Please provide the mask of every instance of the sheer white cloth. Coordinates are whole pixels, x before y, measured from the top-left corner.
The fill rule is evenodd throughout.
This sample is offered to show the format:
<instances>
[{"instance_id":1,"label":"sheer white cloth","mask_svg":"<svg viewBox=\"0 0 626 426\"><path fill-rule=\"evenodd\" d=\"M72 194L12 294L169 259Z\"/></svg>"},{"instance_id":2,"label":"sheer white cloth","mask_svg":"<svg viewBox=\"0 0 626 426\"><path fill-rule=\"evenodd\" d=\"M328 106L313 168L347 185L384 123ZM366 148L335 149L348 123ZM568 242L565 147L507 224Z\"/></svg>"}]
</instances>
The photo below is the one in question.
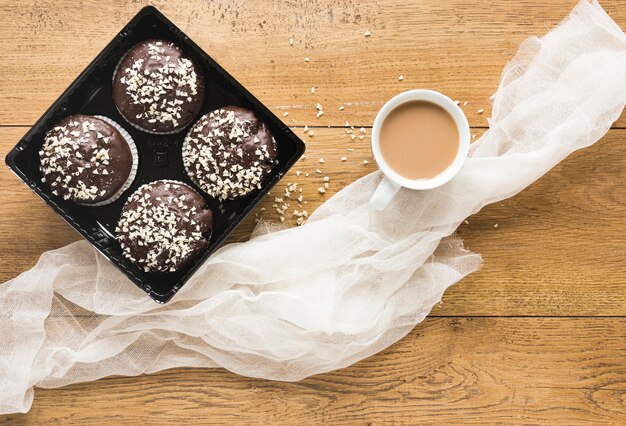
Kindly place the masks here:
<instances>
[{"instance_id":1,"label":"sheer white cloth","mask_svg":"<svg viewBox=\"0 0 626 426\"><path fill-rule=\"evenodd\" d=\"M407 334L440 300L445 289L481 266L480 256L464 250L461 242L451 237L459 223L485 205L511 196L525 188L573 151L591 145L604 135L620 114L626 101L626 36L598 4L582 1L560 25L542 38L532 37L524 42L515 58L505 67L494 102L489 131L471 147L471 156L459 175L444 187L426 192L402 190L383 213L370 217L368 201L381 177L376 172L353 183L322 205L302 228L277 230L261 223L251 241L226 246L214 255L168 305L158 306L83 241L43 254L35 268L0 286L0 414L27 411L32 403L34 386L57 387L112 375L136 375L176 367L224 367L238 374L275 380L293 381L346 366L386 348Z\"/></svg>"}]
</instances>

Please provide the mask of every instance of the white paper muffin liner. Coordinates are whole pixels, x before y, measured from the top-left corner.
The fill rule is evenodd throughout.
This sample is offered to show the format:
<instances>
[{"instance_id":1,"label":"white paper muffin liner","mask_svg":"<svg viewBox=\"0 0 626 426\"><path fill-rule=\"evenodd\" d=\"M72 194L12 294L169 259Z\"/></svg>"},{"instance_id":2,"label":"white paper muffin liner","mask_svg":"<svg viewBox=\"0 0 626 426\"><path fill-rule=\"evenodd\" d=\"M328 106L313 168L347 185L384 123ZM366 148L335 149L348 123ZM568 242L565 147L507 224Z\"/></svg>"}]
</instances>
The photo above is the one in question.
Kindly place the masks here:
<instances>
[{"instance_id":1,"label":"white paper muffin liner","mask_svg":"<svg viewBox=\"0 0 626 426\"><path fill-rule=\"evenodd\" d=\"M131 152L132 161L130 173L126 181L119 190L110 197L97 203L78 203L87 206L101 206L109 204L120 198L123 193L131 186L137 174L139 159L137 148L133 139L127 131L123 127L113 120L107 117L99 115L94 115L94 117L106 122L116 128L121 135L126 141Z\"/></svg>"},{"instance_id":2,"label":"white paper muffin liner","mask_svg":"<svg viewBox=\"0 0 626 426\"><path fill-rule=\"evenodd\" d=\"M141 131L149 134L160 135L168 135L180 133L187 126L183 126L178 129L173 130L168 132L158 132L146 129L134 123L127 119L125 115L120 110L114 100L115 108L123 119L129 124L133 127ZM115 83L115 77L123 59L125 58L135 45L125 52L121 57L116 66L113 73L112 82L113 86Z\"/></svg>"},{"instance_id":3,"label":"white paper muffin liner","mask_svg":"<svg viewBox=\"0 0 626 426\"><path fill-rule=\"evenodd\" d=\"M218 198L212 194L208 193L203 187L195 178L187 167L184 160L185 150L189 141L191 137L192 132L199 121L203 119L204 115L197 119L193 124L187 133L182 145L181 151L181 155L183 162L183 166L186 173L189 178L193 181L195 185L208 195L214 198Z\"/></svg>"}]
</instances>

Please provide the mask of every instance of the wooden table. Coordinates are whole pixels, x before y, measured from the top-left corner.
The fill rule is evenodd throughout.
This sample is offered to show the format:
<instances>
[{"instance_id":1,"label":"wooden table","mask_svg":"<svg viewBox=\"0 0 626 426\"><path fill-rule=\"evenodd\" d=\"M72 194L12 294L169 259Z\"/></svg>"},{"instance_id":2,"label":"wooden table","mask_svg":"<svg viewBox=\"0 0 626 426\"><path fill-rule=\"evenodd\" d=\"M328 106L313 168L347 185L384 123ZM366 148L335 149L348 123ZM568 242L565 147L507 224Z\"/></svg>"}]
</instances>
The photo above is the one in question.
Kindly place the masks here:
<instances>
[{"instance_id":1,"label":"wooden table","mask_svg":"<svg viewBox=\"0 0 626 426\"><path fill-rule=\"evenodd\" d=\"M37 389L31 413L0 418L10 424L68 422L103 424L188 421L250 424L267 423L501 423L626 423L626 143L626 115L597 145L576 153L518 196L484 209L458 230L469 248L484 255L485 267L450 289L428 318L398 344L349 368L313 377L298 383L277 383L240 377L226 371L179 369L141 377L108 379L51 390ZM309 0L256 1L218 0L214 1L152 2L275 112L307 141L307 158L295 167L310 177L288 175L284 182L300 181L310 211L347 184L374 170L369 147L369 130L375 114L386 100L407 88L430 87L462 101L474 133L483 133L490 113L489 96L496 90L501 70L527 36L544 34L570 11L576 0L405 1ZM0 153L4 156L41 114L142 5L145 1L96 1L2 0L0 7ZM0 168L1 283L33 265L42 252L59 247L80 238L5 168ZM604 0L604 6L622 28L626 27L626 8L622 0ZM324 173L332 178L330 189L324 196L317 193L322 177L313 172L321 155L325 158ZM344 129L345 122L367 129L364 140L351 141ZM253 217L237 231L234 239L244 239L253 227ZM315 130L315 137L303 136L304 124ZM315 104L322 103L325 114L317 120Z\"/></svg>"}]
</instances>

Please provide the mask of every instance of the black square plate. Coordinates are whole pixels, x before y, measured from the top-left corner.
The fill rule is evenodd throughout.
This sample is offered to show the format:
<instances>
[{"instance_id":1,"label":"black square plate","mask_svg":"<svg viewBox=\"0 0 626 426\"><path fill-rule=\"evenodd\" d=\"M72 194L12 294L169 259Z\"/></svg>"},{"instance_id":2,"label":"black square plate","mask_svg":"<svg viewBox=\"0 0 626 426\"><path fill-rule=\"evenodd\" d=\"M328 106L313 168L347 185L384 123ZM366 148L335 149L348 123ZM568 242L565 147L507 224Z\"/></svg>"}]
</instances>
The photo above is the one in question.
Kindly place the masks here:
<instances>
[{"instance_id":1,"label":"black square plate","mask_svg":"<svg viewBox=\"0 0 626 426\"><path fill-rule=\"evenodd\" d=\"M149 6L142 9L104 49L42 116L7 156L6 163L29 187L136 284L158 302L164 303L171 299L197 269L218 247L263 197L304 153L304 143L279 119L169 20L154 7ZM276 139L278 150L278 163L262 189L242 199L220 203L202 192L188 177L183 168L181 150L188 128L174 135L154 135L145 133L128 124L119 114L112 100L112 81L114 69L123 55L136 43L151 38L167 39L177 44L202 67L205 86L205 98L200 116L219 107L233 105L248 108L267 124ZM131 188L113 203L98 207L81 206L53 195L47 185L42 184L38 152L42 146L46 132L62 119L72 114L104 115L116 121L130 133L136 143L139 154L139 170ZM173 273L147 273L126 259L114 235L115 227L127 198L141 185L159 179L175 179L189 184L205 197L207 203L214 213L214 228L207 251L191 266Z\"/></svg>"}]
</instances>

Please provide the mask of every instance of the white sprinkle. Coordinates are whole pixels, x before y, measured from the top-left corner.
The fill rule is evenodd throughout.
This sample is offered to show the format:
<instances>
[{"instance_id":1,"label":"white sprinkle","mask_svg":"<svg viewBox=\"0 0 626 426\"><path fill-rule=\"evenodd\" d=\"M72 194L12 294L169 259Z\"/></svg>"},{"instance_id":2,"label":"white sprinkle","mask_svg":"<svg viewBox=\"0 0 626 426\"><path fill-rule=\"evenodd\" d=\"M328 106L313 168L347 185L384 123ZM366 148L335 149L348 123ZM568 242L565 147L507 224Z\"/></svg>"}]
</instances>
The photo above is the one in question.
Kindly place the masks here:
<instances>
[{"instance_id":1,"label":"white sprinkle","mask_svg":"<svg viewBox=\"0 0 626 426\"><path fill-rule=\"evenodd\" d=\"M323 177L323 182L329 182L329 180L330 180L328 176L324 176L326 177Z\"/></svg>"},{"instance_id":2,"label":"white sprinkle","mask_svg":"<svg viewBox=\"0 0 626 426\"><path fill-rule=\"evenodd\" d=\"M464 222L466 225L470 225L469 224L468 220L464 220Z\"/></svg>"},{"instance_id":3,"label":"white sprinkle","mask_svg":"<svg viewBox=\"0 0 626 426\"><path fill-rule=\"evenodd\" d=\"M469 101L465 101L463 104L463 106L467 106L469 103Z\"/></svg>"},{"instance_id":4,"label":"white sprinkle","mask_svg":"<svg viewBox=\"0 0 626 426\"><path fill-rule=\"evenodd\" d=\"M320 194L323 194L327 191L322 187L320 187L319 186L318 191Z\"/></svg>"},{"instance_id":5,"label":"white sprinkle","mask_svg":"<svg viewBox=\"0 0 626 426\"><path fill-rule=\"evenodd\" d=\"M307 125L305 125L303 131L305 133L307 133L309 129Z\"/></svg>"},{"instance_id":6,"label":"white sprinkle","mask_svg":"<svg viewBox=\"0 0 626 426\"><path fill-rule=\"evenodd\" d=\"M342 111L346 108L343 106L339 106L339 108L337 108L341 111Z\"/></svg>"},{"instance_id":7,"label":"white sprinkle","mask_svg":"<svg viewBox=\"0 0 626 426\"><path fill-rule=\"evenodd\" d=\"M321 164L324 164L325 162L323 158L320 158L318 162Z\"/></svg>"},{"instance_id":8,"label":"white sprinkle","mask_svg":"<svg viewBox=\"0 0 626 426\"><path fill-rule=\"evenodd\" d=\"M343 157L339 160L343 162L347 161L347 157Z\"/></svg>"},{"instance_id":9,"label":"white sprinkle","mask_svg":"<svg viewBox=\"0 0 626 426\"><path fill-rule=\"evenodd\" d=\"M364 33L365 38L366 37L370 37L371 36L371 32L368 30L367 29Z\"/></svg>"},{"instance_id":10,"label":"white sprinkle","mask_svg":"<svg viewBox=\"0 0 626 426\"><path fill-rule=\"evenodd\" d=\"M478 112L478 114L482 114L484 111L484 109L480 109L476 112Z\"/></svg>"},{"instance_id":11,"label":"white sprinkle","mask_svg":"<svg viewBox=\"0 0 626 426\"><path fill-rule=\"evenodd\" d=\"M359 130L360 133L364 134L366 132L365 128L361 127Z\"/></svg>"},{"instance_id":12,"label":"white sprinkle","mask_svg":"<svg viewBox=\"0 0 626 426\"><path fill-rule=\"evenodd\" d=\"M290 114L288 112L284 112L283 115L285 117L286 117Z\"/></svg>"},{"instance_id":13,"label":"white sprinkle","mask_svg":"<svg viewBox=\"0 0 626 426\"><path fill-rule=\"evenodd\" d=\"M304 60L305 62L309 62L311 60L307 57L305 57Z\"/></svg>"},{"instance_id":14,"label":"white sprinkle","mask_svg":"<svg viewBox=\"0 0 626 426\"><path fill-rule=\"evenodd\" d=\"M324 112L320 110L316 113L316 117L319 118L324 114Z\"/></svg>"},{"instance_id":15,"label":"white sprinkle","mask_svg":"<svg viewBox=\"0 0 626 426\"><path fill-rule=\"evenodd\" d=\"M472 139L475 139L476 138L476 134L472 134Z\"/></svg>"},{"instance_id":16,"label":"white sprinkle","mask_svg":"<svg viewBox=\"0 0 626 426\"><path fill-rule=\"evenodd\" d=\"M313 137L315 134L313 130L311 130L308 132L308 136L310 137Z\"/></svg>"},{"instance_id":17,"label":"white sprinkle","mask_svg":"<svg viewBox=\"0 0 626 426\"><path fill-rule=\"evenodd\" d=\"M404 80L404 76L402 75L401 74L398 78L399 81L403 81Z\"/></svg>"},{"instance_id":18,"label":"white sprinkle","mask_svg":"<svg viewBox=\"0 0 626 426\"><path fill-rule=\"evenodd\" d=\"M364 160L363 163L364 165L368 165L370 163L366 160Z\"/></svg>"},{"instance_id":19,"label":"white sprinkle","mask_svg":"<svg viewBox=\"0 0 626 426\"><path fill-rule=\"evenodd\" d=\"M318 174L322 174L322 171L320 169L316 169L316 173Z\"/></svg>"},{"instance_id":20,"label":"white sprinkle","mask_svg":"<svg viewBox=\"0 0 626 426\"><path fill-rule=\"evenodd\" d=\"M301 171L297 170L296 173L297 176L299 177L301 175Z\"/></svg>"},{"instance_id":21,"label":"white sprinkle","mask_svg":"<svg viewBox=\"0 0 626 426\"><path fill-rule=\"evenodd\" d=\"M493 227L496 228L500 225L497 223L496 224L495 223Z\"/></svg>"},{"instance_id":22,"label":"white sprinkle","mask_svg":"<svg viewBox=\"0 0 626 426\"><path fill-rule=\"evenodd\" d=\"M293 41L294 43L293 38L290 38L289 41L289 45L292 46L293 46Z\"/></svg>"},{"instance_id":23,"label":"white sprinkle","mask_svg":"<svg viewBox=\"0 0 626 426\"><path fill-rule=\"evenodd\" d=\"M316 89L314 88L316 87L311 87L311 91L310 89L311 94L314 94Z\"/></svg>"}]
</instances>

